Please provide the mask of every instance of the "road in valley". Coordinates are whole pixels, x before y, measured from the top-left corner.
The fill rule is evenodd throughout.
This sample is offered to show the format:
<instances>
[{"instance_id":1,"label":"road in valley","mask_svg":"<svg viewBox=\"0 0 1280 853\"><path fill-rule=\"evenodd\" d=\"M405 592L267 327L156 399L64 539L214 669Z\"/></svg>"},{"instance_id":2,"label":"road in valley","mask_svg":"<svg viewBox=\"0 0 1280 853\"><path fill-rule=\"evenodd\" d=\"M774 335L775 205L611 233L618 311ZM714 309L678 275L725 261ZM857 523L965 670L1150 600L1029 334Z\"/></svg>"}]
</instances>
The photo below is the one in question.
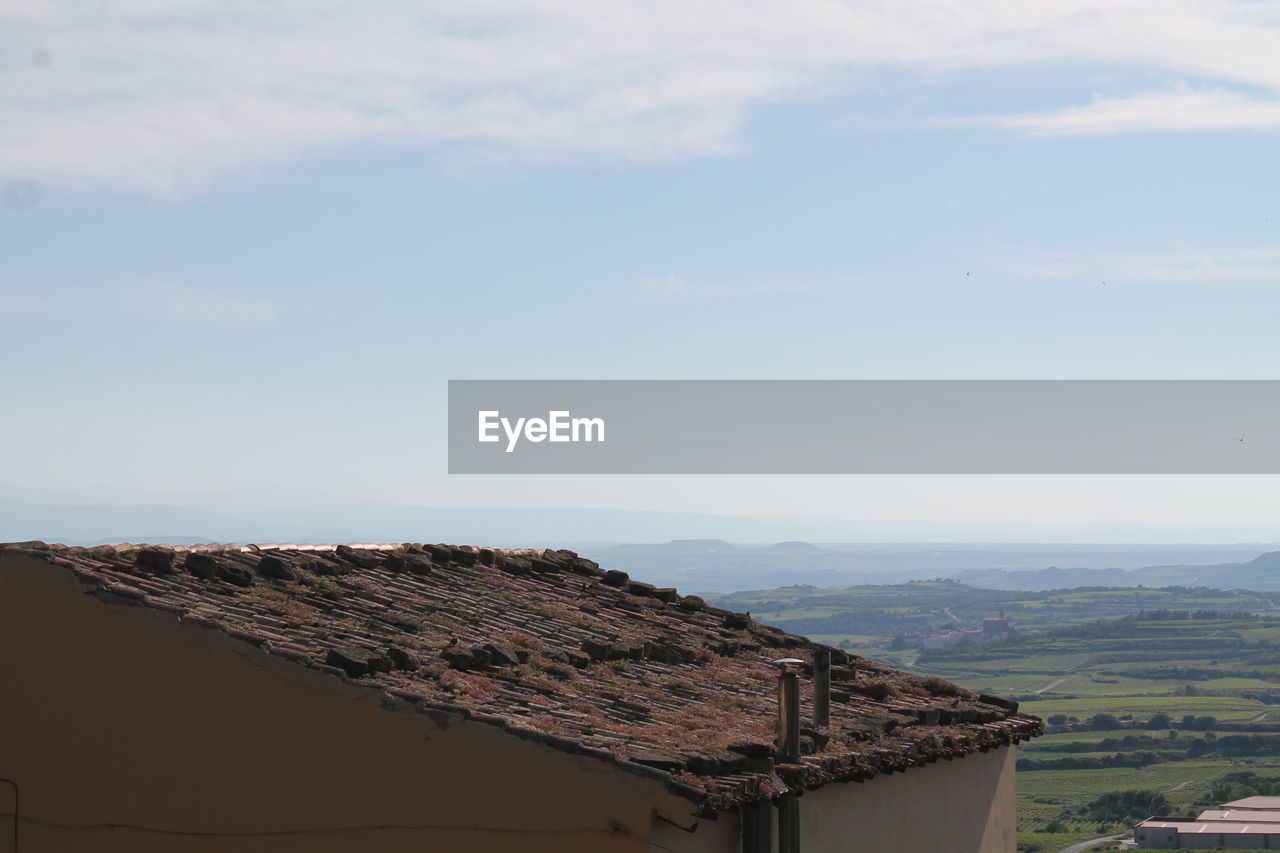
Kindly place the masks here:
<instances>
[{"instance_id":1,"label":"road in valley","mask_svg":"<svg viewBox=\"0 0 1280 853\"><path fill-rule=\"evenodd\" d=\"M1034 694L1042 694L1057 687L1068 680L1072 676L1067 676L1058 679L1039 689L1030 692Z\"/></svg>"},{"instance_id":2,"label":"road in valley","mask_svg":"<svg viewBox=\"0 0 1280 853\"><path fill-rule=\"evenodd\" d=\"M1097 838L1078 843L1062 849L1060 853L1081 853L1093 847L1101 844L1118 840L1125 837L1126 833L1122 833L1103 837Z\"/></svg>"}]
</instances>

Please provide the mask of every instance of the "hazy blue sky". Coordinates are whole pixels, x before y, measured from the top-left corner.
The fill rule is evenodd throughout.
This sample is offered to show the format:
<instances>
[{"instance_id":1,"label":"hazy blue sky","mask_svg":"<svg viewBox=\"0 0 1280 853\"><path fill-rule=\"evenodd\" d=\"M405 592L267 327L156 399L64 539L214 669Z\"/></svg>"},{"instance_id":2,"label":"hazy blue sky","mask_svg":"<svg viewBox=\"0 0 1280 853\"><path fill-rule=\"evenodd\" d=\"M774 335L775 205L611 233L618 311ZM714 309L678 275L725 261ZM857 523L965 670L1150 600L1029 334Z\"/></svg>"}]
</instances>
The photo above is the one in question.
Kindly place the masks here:
<instances>
[{"instance_id":1,"label":"hazy blue sky","mask_svg":"<svg viewBox=\"0 0 1280 853\"><path fill-rule=\"evenodd\" d=\"M1280 534L1277 478L448 478L444 473L445 381L450 378L1276 378L1280 308L1280 5L1261 2L796 2L790 3L222 2L139 0L74 4L11 0L0 11L0 482L105 494L304 488L359 500L441 505L594 506L938 521L1061 527L1136 524L1275 527Z\"/></svg>"}]
</instances>

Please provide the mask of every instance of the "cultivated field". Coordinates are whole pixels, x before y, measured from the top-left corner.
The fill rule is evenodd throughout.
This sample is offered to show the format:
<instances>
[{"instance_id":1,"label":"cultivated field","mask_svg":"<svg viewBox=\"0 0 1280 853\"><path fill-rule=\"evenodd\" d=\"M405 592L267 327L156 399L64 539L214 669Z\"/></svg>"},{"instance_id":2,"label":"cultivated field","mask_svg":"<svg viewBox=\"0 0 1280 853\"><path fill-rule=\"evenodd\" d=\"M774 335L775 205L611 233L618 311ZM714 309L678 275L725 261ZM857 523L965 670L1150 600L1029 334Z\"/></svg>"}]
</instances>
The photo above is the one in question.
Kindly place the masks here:
<instances>
[{"instance_id":1,"label":"cultivated field","mask_svg":"<svg viewBox=\"0 0 1280 853\"><path fill-rule=\"evenodd\" d=\"M1139 811L1190 814L1214 803L1213 784L1231 774L1249 770L1264 778L1280 776L1280 703L1280 666L1280 652L1275 643L1276 621L1239 614L1217 615L1204 612L1159 611L1098 624L1070 627L989 647L921 653L913 663L915 670L940 675L971 687L1019 697L1024 709L1049 721L1049 733L1019 749L1020 843L1024 850L1056 850L1076 841L1126 830ZM1105 814L1087 807L1111 792L1138 792L1132 813ZM1144 809L1140 802L1163 798Z\"/></svg>"},{"instance_id":2,"label":"cultivated field","mask_svg":"<svg viewBox=\"0 0 1280 853\"><path fill-rule=\"evenodd\" d=\"M1018 698L1023 710L1046 719L1049 733L1019 748L1019 842L1023 851L1055 851L1081 840L1128 831L1133 822L1152 813L1190 814L1221 801L1255 793L1280 793L1280 622L1274 593L1196 589L1088 589L1030 593L973 589L949 580L842 590L784 589L734 595L726 603L775 624L923 674L939 675L974 690ZM972 628L1002 610L1015 626L1035 632L986 645L938 650L884 649L887 636L932 628Z\"/></svg>"}]
</instances>

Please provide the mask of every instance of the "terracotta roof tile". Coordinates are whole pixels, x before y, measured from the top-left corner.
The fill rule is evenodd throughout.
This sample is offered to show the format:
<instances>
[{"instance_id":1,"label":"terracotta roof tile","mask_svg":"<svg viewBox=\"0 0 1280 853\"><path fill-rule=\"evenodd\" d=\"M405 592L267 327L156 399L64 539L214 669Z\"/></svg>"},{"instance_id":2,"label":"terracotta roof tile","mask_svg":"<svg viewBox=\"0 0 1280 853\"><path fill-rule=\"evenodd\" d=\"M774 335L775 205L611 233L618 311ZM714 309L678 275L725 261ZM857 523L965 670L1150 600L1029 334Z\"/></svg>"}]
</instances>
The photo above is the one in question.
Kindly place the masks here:
<instances>
[{"instance_id":1,"label":"terracotta roof tile","mask_svg":"<svg viewBox=\"0 0 1280 853\"><path fill-rule=\"evenodd\" d=\"M173 549L161 546L77 547L24 543L0 547L37 554L114 600L178 613L182 621L213 628L284 658L406 701L424 712L458 714L564 750L609 761L629 771L663 778L671 789L713 811L797 789L875 776L1024 740L1042 732L1040 720L1017 713L1017 705L916 676L833 649L831 727L805 731L806 753L798 763L768 766L776 730L776 671L770 663L780 649L811 664L817 644L664 588L654 588L566 551L508 550L421 544L206 546ZM811 686L804 678L801 703L808 709Z\"/></svg>"}]
</instances>

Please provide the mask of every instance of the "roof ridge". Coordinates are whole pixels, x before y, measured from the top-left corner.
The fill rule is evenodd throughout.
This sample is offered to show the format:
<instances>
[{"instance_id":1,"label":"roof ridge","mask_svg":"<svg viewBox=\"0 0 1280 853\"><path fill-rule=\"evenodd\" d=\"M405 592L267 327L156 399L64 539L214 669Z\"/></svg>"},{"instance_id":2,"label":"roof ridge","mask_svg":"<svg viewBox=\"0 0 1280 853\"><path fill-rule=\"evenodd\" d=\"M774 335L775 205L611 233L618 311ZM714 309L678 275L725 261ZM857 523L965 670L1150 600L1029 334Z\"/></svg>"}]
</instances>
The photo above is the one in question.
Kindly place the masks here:
<instances>
[{"instance_id":1,"label":"roof ridge","mask_svg":"<svg viewBox=\"0 0 1280 853\"><path fill-rule=\"evenodd\" d=\"M0 545L0 552L25 552L69 571L106 601L165 610L188 624L210 627L295 663L383 693L433 717L452 713L567 752L594 757L663 781L674 791L713 810L839 780L862 779L1017 742L1040 733L1039 720L1018 713L1017 704L904 672L754 621L748 615L709 606L701 598L639 581L567 550L391 543L68 546L29 542ZM832 649L831 727L804 731L805 753L797 764L774 763L776 670L768 663L780 653L810 662L817 648Z\"/></svg>"}]
</instances>

